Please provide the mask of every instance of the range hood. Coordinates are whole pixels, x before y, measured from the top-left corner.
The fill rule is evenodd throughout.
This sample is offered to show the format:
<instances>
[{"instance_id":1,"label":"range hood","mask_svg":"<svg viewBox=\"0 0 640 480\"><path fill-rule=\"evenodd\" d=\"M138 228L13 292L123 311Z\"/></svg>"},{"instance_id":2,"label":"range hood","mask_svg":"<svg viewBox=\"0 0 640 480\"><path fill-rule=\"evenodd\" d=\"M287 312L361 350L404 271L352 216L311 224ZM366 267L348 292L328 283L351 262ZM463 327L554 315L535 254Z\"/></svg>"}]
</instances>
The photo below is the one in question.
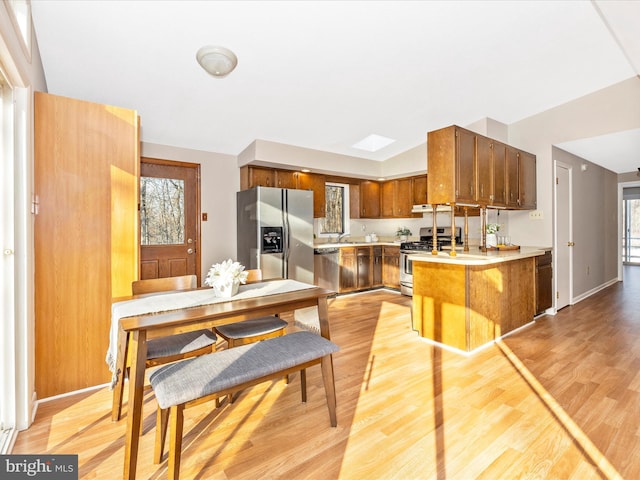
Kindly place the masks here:
<instances>
[{"instance_id":1,"label":"range hood","mask_svg":"<svg viewBox=\"0 0 640 480\"><path fill-rule=\"evenodd\" d=\"M428 204L418 204L413 206L411 212L414 213L433 213L432 205ZM436 213L445 212L451 212L451 206L447 205L438 205L436 209Z\"/></svg>"}]
</instances>

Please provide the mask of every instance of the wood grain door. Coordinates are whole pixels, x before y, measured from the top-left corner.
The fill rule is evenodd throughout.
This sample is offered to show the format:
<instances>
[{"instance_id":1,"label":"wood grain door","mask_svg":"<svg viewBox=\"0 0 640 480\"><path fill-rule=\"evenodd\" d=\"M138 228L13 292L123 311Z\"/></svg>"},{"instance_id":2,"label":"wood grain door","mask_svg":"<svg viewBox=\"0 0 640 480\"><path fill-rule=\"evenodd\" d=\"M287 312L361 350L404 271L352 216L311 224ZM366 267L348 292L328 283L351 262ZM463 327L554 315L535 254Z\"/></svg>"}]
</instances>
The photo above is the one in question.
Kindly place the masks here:
<instances>
[{"instance_id":1,"label":"wood grain door","mask_svg":"<svg viewBox=\"0 0 640 480\"><path fill-rule=\"evenodd\" d=\"M138 277L138 218L137 214L139 161L138 115L136 111L37 92L34 96L35 210L35 383L38 399L105 383L111 378L104 356L108 348L112 298L131 294L131 282Z\"/></svg>"},{"instance_id":2,"label":"wood grain door","mask_svg":"<svg viewBox=\"0 0 640 480\"><path fill-rule=\"evenodd\" d=\"M142 158L141 166L140 197L140 279L148 279L193 274L198 275L198 285L200 278L200 207L199 203L200 193L200 166L197 164Z\"/></svg>"}]
</instances>

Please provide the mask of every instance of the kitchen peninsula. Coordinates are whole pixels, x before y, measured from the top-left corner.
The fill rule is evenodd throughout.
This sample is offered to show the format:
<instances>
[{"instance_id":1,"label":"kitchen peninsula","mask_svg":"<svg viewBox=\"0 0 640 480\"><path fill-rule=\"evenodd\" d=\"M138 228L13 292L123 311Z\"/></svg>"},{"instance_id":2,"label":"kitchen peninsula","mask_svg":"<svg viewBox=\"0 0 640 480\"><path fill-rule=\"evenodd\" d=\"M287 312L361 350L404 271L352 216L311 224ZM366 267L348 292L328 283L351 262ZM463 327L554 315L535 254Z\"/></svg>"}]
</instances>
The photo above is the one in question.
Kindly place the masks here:
<instances>
[{"instance_id":1,"label":"kitchen peninsula","mask_svg":"<svg viewBox=\"0 0 640 480\"><path fill-rule=\"evenodd\" d=\"M437 256L426 253L409 256L413 266L413 328L423 337L466 352L470 352L508 333L533 321L535 312L536 284L536 258L547 253L546 249L524 247L519 250L481 252L470 254L458 253L455 257L440 251Z\"/></svg>"}]
</instances>

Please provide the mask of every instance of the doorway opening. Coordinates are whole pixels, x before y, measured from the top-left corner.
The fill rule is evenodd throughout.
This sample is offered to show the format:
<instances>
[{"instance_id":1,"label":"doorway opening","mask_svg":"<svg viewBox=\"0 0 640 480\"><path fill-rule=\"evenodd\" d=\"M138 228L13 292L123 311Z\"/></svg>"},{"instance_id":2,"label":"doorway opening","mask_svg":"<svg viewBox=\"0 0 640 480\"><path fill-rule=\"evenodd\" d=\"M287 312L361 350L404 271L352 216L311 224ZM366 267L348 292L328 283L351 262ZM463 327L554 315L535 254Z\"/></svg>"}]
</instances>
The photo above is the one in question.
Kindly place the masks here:
<instances>
[{"instance_id":1,"label":"doorway opening","mask_svg":"<svg viewBox=\"0 0 640 480\"><path fill-rule=\"evenodd\" d=\"M622 217L623 224L622 239L622 261L623 265L640 265L640 186L623 188Z\"/></svg>"}]
</instances>

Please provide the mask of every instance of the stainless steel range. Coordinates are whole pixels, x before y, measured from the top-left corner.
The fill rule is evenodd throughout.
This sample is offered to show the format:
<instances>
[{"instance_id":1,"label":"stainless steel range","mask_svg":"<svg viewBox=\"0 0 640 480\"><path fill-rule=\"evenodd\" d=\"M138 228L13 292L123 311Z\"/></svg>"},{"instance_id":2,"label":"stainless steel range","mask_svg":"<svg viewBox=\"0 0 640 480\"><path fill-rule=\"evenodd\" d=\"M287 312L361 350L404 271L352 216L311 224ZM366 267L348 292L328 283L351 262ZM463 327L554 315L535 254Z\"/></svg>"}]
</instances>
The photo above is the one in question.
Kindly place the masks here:
<instances>
[{"instance_id":1,"label":"stainless steel range","mask_svg":"<svg viewBox=\"0 0 640 480\"><path fill-rule=\"evenodd\" d=\"M434 236L432 227L422 227L419 232L420 237L419 241L407 242L401 243L400 250L400 279L401 293L412 297L413 287L412 261L407 256L418 253L430 253L433 249L433 242ZM452 227L438 227L437 232L436 241L438 250L442 250L451 249L451 245ZM455 227L454 234L455 235L456 249L462 248L461 227Z\"/></svg>"}]
</instances>

